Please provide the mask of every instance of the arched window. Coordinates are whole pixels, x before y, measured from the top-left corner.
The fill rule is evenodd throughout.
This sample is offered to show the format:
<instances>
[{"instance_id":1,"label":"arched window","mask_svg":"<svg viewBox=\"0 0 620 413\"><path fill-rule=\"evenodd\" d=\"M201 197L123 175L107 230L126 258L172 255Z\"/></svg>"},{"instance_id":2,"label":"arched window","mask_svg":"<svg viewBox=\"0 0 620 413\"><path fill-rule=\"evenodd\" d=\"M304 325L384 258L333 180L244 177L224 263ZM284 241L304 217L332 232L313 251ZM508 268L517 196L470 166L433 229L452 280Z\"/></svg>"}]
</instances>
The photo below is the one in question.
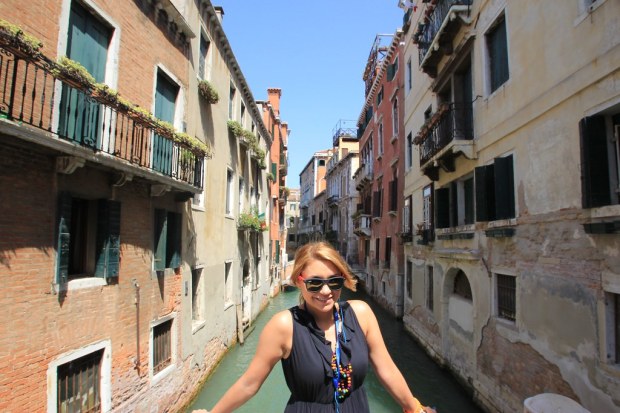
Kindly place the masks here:
<instances>
[{"instance_id":1,"label":"arched window","mask_svg":"<svg viewBox=\"0 0 620 413\"><path fill-rule=\"evenodd\" d=\"M454 280L454 286L453 293L459 296L468 300L472 300L472 294L470 284L465 274L462 270L458 270Z\"/></svg>"}]
</instances>

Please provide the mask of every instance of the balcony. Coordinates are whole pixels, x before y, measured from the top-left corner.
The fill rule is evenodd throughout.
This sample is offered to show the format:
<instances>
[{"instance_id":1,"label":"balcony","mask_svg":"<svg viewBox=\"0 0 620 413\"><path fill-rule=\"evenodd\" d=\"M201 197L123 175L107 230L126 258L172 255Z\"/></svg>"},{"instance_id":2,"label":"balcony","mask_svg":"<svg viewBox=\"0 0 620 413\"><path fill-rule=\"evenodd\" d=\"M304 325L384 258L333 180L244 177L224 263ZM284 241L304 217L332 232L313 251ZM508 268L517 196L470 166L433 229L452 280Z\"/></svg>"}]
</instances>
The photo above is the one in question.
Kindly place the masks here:
<instances>
[{"instance_id":1,"label":"balcony","mask_svg":"<svg viewBox=\"0 0 620 413\"><path fill-rule=\"evenodd\" d=\"M367 214L360 214L354 221L354 233L359 236L370 237L371 233L371 215Z\"/></svg>"},{"instance_id":2,"label":"balcony","mask_svg":"<svg viewBox=\"0 0 620 413\"><path fill-rule=\"evenodd\" d=\"M373 165L371 161L366 163L362 163L354 175L354 179L356 187L358 191L369 185L372 181L373 177Z\"/></svg>"},{"instance_id":3,"label":"balcony","mask_svg":"<svg viewBox=\"0 0 620 413\"><path fill-rule=\"evenodd\" d=\"M280 176L286 176L288 172L288 160L287 153L285 152L281 152L280 155L279 168Z\"/></svg>"},{"instance_id":4,"label":"balcony","mask_svg":"<svg viewBox=\"0 0 620 413\"><path fill-rule=\"evenodd\" d=\"M329 207L337 207L340 198L338 194L332 194L334 195L330 195L327 199L327 202Z\"/></svg>"},{"instance_id":5,"label":"balcony","mask_svg":"<svg viewBox=\"0 0 620 413\"><path fill-rule=\"evenodd\" d=\"M420 146L420 167L428 177L436 182L438 178L439 166L447 172L454 172L454 159L458 153L463 153L468 159L475 159L475 154L473 144L473 126L472 107L468 104L443 104L440 108L422 127L413 142Z\"/></svg>"},{"instance_id":6,"label":"balcony","mask_svg":"<svg viewBox=\"0 0 620 413\"><path fill-rule=\"evenodd\" d=\"M470 12L472 0L437 0L435 5L429 5L423 18L420 22L413 36L414 43L418 44L420 68L431 77L437 76L437 66L442 57L452 54L453 42L455 36L462 27L471 23Z\"/></svg>"},{"instance_id":7,"label":"balcony","mask_svg":"<svg viewBox=\"0 0 620 413\"><path fill-rule=\"evenodd\" d=\"M58 64L42 56L27 56L20 53L5 36L0 41L0 131L35 144L44 146L64 155L60 157L57 166L61 172L70 173L76 168L64 167L68 165L81 166L88 161L121 173L127 178L138 176L185 194L197 193L203 186L203 171L206 152L203 143L165 127L162 122L152 117L147 117L135 107L122 103L112 95L88 84L81 84L58 73Z\"/></svg>"}]
</instances>

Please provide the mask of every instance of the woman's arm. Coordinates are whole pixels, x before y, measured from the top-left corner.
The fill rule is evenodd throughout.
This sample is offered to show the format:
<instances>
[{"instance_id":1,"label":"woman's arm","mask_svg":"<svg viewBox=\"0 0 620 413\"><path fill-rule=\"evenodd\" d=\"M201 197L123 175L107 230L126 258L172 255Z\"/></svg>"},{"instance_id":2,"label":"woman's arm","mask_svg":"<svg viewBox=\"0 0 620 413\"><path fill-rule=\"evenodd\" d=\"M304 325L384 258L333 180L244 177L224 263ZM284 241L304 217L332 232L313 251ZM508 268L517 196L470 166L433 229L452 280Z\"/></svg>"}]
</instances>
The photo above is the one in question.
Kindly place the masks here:
<instances>
[{"instance_id":1,"label":"woman's arm","mask_svg":"<svg viewBox=\"0 0 620 413\"><path fill-rule=\"evenodd\" d=\"M400 371L393 361L385 345L375 314L366 302L351 299L350 303L365 334L369 349L369 355L371 364L381 383L394 399L403 409L405 412L418 413L426 410L427 413L435 412L429 408L425 408L413 395Z\"/></svg>"},{"instance_id":2,"label":"woman's arm","mask_svg":"<svg viewBox=\"0 0 620 413\"><path fill-rule=\"evenodd\" d=\"M291 313L287 310L278 313L268 322L261 333L254 357L246 371L224 395L210 412L215 413L226 413L231 412L243 404L256 394L277 362L291 351L293 328Z\"/></svg>"}]
</instances>

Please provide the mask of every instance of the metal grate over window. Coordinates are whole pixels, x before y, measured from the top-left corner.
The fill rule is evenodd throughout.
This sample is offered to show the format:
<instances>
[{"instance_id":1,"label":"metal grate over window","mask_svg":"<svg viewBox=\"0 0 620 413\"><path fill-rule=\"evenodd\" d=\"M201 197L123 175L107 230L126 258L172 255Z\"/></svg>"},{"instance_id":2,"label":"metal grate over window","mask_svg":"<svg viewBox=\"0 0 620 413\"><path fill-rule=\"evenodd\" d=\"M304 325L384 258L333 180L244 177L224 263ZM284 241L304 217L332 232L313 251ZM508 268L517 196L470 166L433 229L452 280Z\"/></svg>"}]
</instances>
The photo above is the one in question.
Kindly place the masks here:
<instances>
[{"instance_id":1,"label":"metal grate over window","mask_svg":"<svg viewBox=\"0 0 620 413\"><path fill-rule=\"evenodd\" d=\"M73 412L88 413L101 412L101 393L100 384L101 364L103 349L71 361L58 367L57 373L58 387L57 411L60 413L69 413Z\"/></svg>"},{"instance_id":2,"label":"metal grate over window","mask_svg":"<svg viewBox=\"0 0 620 413\"><path fill-rule=\"evenodd\" d=\"M171 364L171 334L172 320L170 320L153 327L153 373L156 374Z\"/></svg>"},{"instance_id":3,"label":"metal grate over window","mask_svg":"<svg viewBox=\"0 0 620 413\"><path fill-rule=\"evenodd\" d=\"M516 277L507 275L497 274L497 309L499 317L513 321L516 319Z\"/></svg>"}]
</instances>

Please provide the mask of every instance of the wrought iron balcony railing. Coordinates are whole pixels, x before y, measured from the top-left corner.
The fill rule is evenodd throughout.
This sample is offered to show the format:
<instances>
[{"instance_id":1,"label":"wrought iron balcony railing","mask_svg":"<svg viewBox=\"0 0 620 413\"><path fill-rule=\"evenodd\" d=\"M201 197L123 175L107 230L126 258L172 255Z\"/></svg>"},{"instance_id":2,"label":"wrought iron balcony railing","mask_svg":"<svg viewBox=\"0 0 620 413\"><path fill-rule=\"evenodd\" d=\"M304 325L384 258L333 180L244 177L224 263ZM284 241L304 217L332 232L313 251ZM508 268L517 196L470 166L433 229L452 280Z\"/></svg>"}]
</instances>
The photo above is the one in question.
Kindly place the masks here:
<instances>
[{"instance_id":1,"label":"wrought iron balcony railing","mask_svg":"<svg viewBox=\"0 0 620 413\"><path fill-rule=\"evenodd\" d=\"M179 182L199 188L203 187L203 173L205 154L186 144L173 139L170 131L130 110L117 102L82 85L72 84L67 80L59 78L53 72L54 62L40 56L35 59L19 55L0 42L0 117L14 122L19 125L27 125L48 133L46 139L58 139L91 150L95 153L129 166L147 170L154 175L161 174Z\"/></svg>"},{"instance_id":2,"label":"wrought iron balcony railing","mask_svg":"<svg viewBox=\"0 0 620 413\"><path fill-rule=\"evenodd\" d=\"M459 25L461 21L455 18L457 14L465 12L468 13L471 6L472 0L437 0L433 7L419 24L417 32L414 35L414 40L418 45L420 65L425 72L432 76L435 76L436 64L440 55L447 50L447 54L451 53L452 41L455 28ZM434 59L429 58L434 54Z\"/></svg>"},{"instance_id":3,"label":"wrought iron balcony railing","mask_svg":"<svg viewBox=\"0 0 620 413\"><path fill-rule=\"evenodd\" d=\"M423 167L434 156L449 144L456 140L473 140L473 128L472 107L468 104L455 104L453 103L446 106L439 112L434 115L421 129L416 138L415 143L420 145L420 167Z\"/></svg>"},{"instance_id":4,"label":"wrought iron balcony railing","mask_svg":"<svg viewBox=\"0 0 620 413\"><path fill-rule=\"evenodd\" d=\"M371 236L371 225L372 221L371 219L371 215L367 214L361 214L355 219L353 224L354 228L354 233L361 236Z\"/></svg>"}]
</instances>

